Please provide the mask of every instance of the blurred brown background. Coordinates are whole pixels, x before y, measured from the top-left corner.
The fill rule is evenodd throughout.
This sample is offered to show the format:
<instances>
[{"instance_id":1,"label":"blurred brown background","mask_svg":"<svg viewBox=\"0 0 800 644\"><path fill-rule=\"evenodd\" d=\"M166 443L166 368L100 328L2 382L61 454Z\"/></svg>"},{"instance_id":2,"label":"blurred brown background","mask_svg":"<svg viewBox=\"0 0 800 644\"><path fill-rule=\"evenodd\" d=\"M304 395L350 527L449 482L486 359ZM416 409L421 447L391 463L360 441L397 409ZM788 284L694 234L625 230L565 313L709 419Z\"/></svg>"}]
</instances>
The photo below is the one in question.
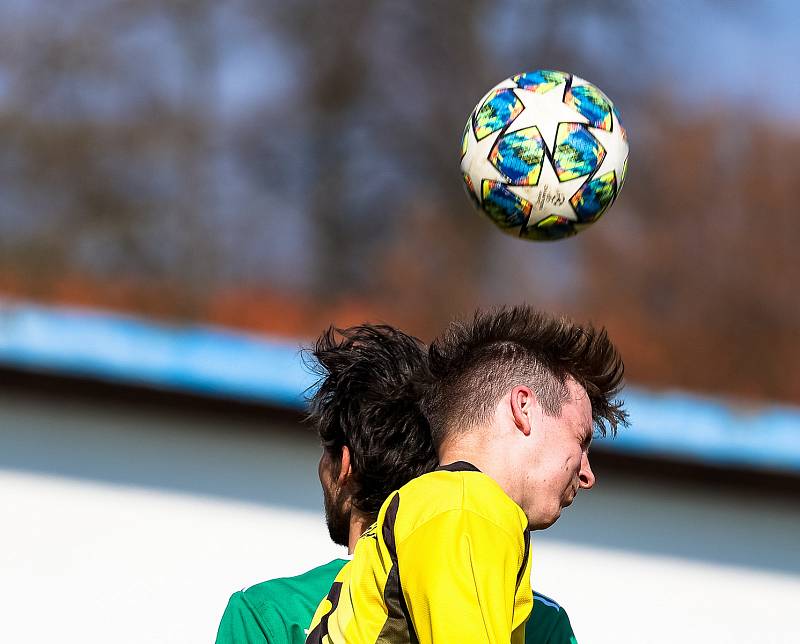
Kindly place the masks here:
<instances>
[{"instance_id":1,"label":"blurred brown background","mask_svg":"<svg viewBox=\"0 0 800 644\"><path fill-rule=\"evenodd\" d=\"M800 403L800 334L798 188L800 163L800 85L792 74L799 56L800 11L793 3L544 1L320 2L83 0L64 3L9 0L0 14L0 295L131 311L177 321L207 321L286 336L311 337L331 322L343 325L368 319L389 321L430 339L453 315L487 304L525 301L607 325L624 353L631 382ZM566 69L599 85L617 104L631 139L630 170L620 200L599 224L576 238L553 244L529 244L504 236L476 214L462 189L458 168L460 136L467 115L485 90L511 74L539 68Z\"/></svg>"}]
</instances>

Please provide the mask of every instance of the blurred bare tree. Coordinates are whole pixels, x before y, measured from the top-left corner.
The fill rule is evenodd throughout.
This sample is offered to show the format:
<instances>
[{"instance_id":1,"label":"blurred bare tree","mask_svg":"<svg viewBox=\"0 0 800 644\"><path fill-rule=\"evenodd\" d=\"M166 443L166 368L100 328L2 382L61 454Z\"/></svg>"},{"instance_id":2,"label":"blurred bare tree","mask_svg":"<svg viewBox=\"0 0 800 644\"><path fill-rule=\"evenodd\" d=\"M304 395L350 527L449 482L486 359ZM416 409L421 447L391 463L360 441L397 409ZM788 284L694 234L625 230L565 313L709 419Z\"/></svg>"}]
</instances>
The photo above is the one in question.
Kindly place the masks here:
<instances>
[{"instance_id":1,"label":"blurred bare tree","mask_svg":"<svg viewBox=\"0 0 800 644\"><path fill-rule=\"evenodd\" d=\"M215 257L213 229L208 227L215 212L210 147L214 130L212 110L219 103L213 89L215 49L210 37L210 3L82 2L68 12L58 4L38 2L5 9L19 14L2 20L2 62L7 84L0 113L2 179L4 198L0 219L3 268L24 274L35 293L46 291L63 273L78 270L110 277L135 276L144 280L179 280L188 303L212 276Z\"/></svg>"},{"instance_id":2,"label":"blurred bare tree","mask_svg":"<svg viewBox=\"0 0 800 644\"><path fill-rule=\"evenodd\" d=\"M237 0L223 5L202 0L76 0L67 7L43 0L0 6L0 290L49 299L69 280L96 294L92 300L185 319L200 318L306 335L330 321L362 316L391 320L429 337L451 316L480 304L526 300L610 325L627 358L631 380L800 401L800 374L785 367L799 357L796 247L800 239L793 209L798 137L752 113L721 108L684 110L674 87L654 85L646 2L437 0L414 4L392 1ZM614 97L632 134L632 168L623 196L605 221L574 240L554 245L525 244L499 234L477 216L462 191L457 153L465 117L485 90L509 74L537 68L567 69L592 80Z\"/></svg>"}]
</instances>

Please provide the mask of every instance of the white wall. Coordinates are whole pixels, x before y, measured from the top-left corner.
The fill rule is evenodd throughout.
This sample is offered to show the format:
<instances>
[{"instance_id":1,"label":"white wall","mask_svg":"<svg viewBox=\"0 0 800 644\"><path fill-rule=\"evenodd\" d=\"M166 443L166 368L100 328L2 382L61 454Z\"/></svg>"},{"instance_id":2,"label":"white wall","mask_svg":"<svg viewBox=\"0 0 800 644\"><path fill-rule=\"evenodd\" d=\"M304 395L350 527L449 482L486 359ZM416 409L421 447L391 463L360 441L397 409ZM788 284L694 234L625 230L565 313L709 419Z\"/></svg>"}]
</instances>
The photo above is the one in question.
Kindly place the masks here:
<instances>
[{"instance_id":1,"label":"white wall","mask_svg":"<svg viewBox=\"0 0 800 644\"><path fill-rule=\"evenodd\" d=\"M568 609L578 641L592 644L704 642L768 644L800 642L800 625L794 612L800 598L800 505L795 501L738 495L676 484L670 486L605 474L550 530L535 534L533 556L533 587L552 595Z\"/></svg>"},{"instance_id":2,"label":"white wall","mask_svg":"<svg viewBox=\"0 0 800 644\"><path fill-rule=\"evenodd\" d=\"M218 620L231 591L271 577L295 573L336 556L337 550L327 539L315 469L319 450L307 430L282 426L270 431L253 423L135 408L0 393L0 604L3 608L3 642L212 642ZM799 642L800 637L794 610L800 597L800 508L796 502L635 480L600 472L597 487L578 501L552 530L534 536L534 586L566 606L582 644L637 642Z\"/></svg>"}]
</instances>

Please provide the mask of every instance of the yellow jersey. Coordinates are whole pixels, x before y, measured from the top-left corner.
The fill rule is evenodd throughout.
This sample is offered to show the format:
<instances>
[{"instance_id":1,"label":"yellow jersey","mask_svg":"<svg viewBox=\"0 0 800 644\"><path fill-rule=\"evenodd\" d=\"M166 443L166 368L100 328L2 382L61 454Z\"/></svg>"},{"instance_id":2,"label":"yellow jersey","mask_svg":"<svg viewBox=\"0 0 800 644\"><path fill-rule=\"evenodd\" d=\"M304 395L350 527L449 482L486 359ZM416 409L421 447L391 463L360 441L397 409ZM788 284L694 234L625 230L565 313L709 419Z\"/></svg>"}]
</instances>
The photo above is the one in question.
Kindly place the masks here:
<instances>
[{"instance_id":1,"label":"yellow jersey","mask_svg":"<svg viewBox=\"0 0 800 644\"><path fill-rule=\"evenodd\" d=\"M457 462L416 478L392 494L383 504L377 520L358 540L352 562L341 570L313 617L307 644L414 643L524 643L525 624L533 605L530 577L530 544L526 515L493 480L468 463Z\"/></svg>"}]
</instances>

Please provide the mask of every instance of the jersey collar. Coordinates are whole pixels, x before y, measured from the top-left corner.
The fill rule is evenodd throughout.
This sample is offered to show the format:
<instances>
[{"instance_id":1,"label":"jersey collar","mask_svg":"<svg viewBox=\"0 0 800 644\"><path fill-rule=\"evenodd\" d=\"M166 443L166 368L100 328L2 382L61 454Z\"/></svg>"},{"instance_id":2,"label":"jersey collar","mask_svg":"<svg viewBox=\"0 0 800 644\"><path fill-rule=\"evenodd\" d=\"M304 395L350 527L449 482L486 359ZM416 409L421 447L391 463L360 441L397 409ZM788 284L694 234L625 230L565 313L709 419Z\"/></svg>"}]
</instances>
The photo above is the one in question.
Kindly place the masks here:
<instances>
[{"instance_id":1,"label":"jersey collar","mask_svg":"<svg viewBox=\"0 0 800 644\"><path fill-rule=\"evenodd\" d=\"M451 472L468 471L481 472L477 467L470 463L465 461L457 461L455 462L438 466L435 471L447 471Z\"/></svg>"}]
</instances>

